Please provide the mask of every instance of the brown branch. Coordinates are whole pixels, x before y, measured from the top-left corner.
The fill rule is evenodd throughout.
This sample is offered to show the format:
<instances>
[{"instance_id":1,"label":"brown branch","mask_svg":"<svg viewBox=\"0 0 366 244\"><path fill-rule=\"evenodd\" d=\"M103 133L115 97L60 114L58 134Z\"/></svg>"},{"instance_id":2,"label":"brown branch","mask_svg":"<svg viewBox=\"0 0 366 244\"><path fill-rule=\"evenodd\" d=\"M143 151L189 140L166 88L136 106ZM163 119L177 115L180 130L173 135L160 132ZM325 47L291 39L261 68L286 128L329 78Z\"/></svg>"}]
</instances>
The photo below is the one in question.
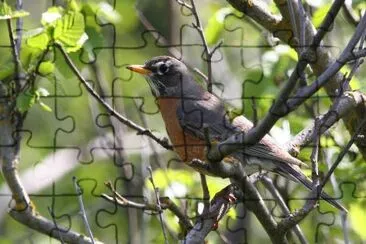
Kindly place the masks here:
<instances>
[{"instance_id":1,"label":"brown branch","mask_svg":"<svg viewBox=\"0 0 366 244\"><path fill-rule=\"evenodd\" d=\"M274 219L264 202L261 196L258 191L253 184L248 178L249 177L245 177L239 180L241 188L243 192L243 203L249 210L253 212L267 233L273 243L287 243L286 238L285 240L285 235L280 236L277 232L277 223Z\"/></svg>"},{"instance_id":2,"label":"brown branch","mask_svg":"<svg viewBox=\"0 0 366 244\"><path fill-rule=\"evenodd\" d=\"M357 140L358 140L358 135L359 137L361 131L364 127L366 124L366 118L364 119L359 124L359 125L354 134L351 138L347 144L342 150L338 156L334 163L329 170L327 174L324 178L320 185L319 193L322 189L330 178L330 177L333 173L337 167L349 150L353 143Z\"/></svg>"},{"instance_id":3,"label":"brown branch","mask_svg":"<svg viewBox=\"0 0 366 244\"><path fill-rule=\"evenodd\" d=\"M65 60L73 72L91 95L100 102L100 104L104 106L111 116L113 116L118 120L127 126L136 131L138 135L144 135L149 137L168 150L173 150L172 146L169 143L167 138L162 138L164 139L159 138L153 134L151 130L142 127L138 125L134 122L128 119L120 114L116 111L105 101L101 97L85 79L81 74L69 56L63 48L63 47L57 44L57 46L61 52Z\"/></svg>"},{"instance_id":4,"label":"brown branch","mask_svg":"<svg viewBox=\"0 0 366 244\"><path fill-rule=\"evenodd\" d=\"M301 57L289 79L278 95L275 102L272 106L269 113L267 113L264 119L259 122L257 126L252 128L245 134L238 134L232 136L211 149L208 153L208 158L212 161L219 161L225 156L239 149L244 145L256 144L273 126L279 119L294 110L307 99L329 82L330 78L334 76L341 68L348 61L352 58L353 54L352 52L357 43L360 39L366 27L366 14L361 20L354 34L348 44L343 51L337 61L336 61L325 70L318 78L318 79L308 86L301 88L291 99L290 96L297 83L297 81L309 62L312 60L310 54L314 52L321 42L321 38L325 35L325 28L320 29L314 37L312 43L308 49L302 53ZM328 12L327 16L322 23L332 24L330 21L334 20L331 12Z\"/></svg>"},{"instance_id":5,"label":"brown branch","mask_svg":"<svg viewBox=\"0 0 366 244\"><path fill-rule=\"evenodd\" d=\"M201 184L203 193L204 209L203 213L205 213L206 210L208 210L210 201L210 195L207 183L206 177L205 175L200 173Z\"/></svg>"},{"instance_id":6,"label":"brown branch","mask_svg":"<svg viewBox=\"0 0 366 244\"><path fill-rule=\"evenodd\" d=\"M160 208L158 204L148 203L139 203L129 200L122 196L115 190L113 186L109 181L104 184L112 191L113 195L114 196L110 196L106 194L103 194L100 196L110 202L117 204L119 206L126 208L132 208L139 209L144 211L147 210L152 212L157 213L162 210L168 209L176 216L177 216L185 231L188 231L193 228L193 226L190 220L170 198L166 197L159 197L160 203Z\"/></svg>"},{"instance_id":7,"label":"brown branch","mask_svg":"<svg viewBox=\"0 0 366 244\"><path fill-rule=\"evenodd\" d=\"M216 51L220 48L223 43L221 40L211 51L210 49L207 42L204 32L203 27L196 8L194 0L190 0L191 4L191 9L190 9L195 20L195 23L192 23L192 25L198 32L202 42L204 49L205 60L207 64L207 89L211 94L212 92L212 85L213 81L212 76L212 57Z\"/></svg>"},{"instance_id":8,"label":"brown branch","mask_svg":"<svg viewBox=\"0 0 366 244\"><path fill-rule=\"evenodd\" d=\"M312 165L312 177L313 187L316 188L319 186L319 167L318 163L319 153L320 135L321 136L319 132L320 130L320 124L318 119L316 118L315 117L314 126L314 131L313 144L314 144L310 158Z\"/></svg>"},{"instance_id":9,"label":"brown branch","mask_svg":"<svg viewBox=\"0 0 366 244\"><path fill-rule=\"evenodd\" d=\"M305 218L310 211L315 207L319 194L322 190L327 182L330 178L334 171L342 160L343 158L349 150L353 143L356 141L361 130L366 124L366 118L360 122L358 127L355 133L340 153L321 183L320 183L318 187L314 187L308 199L303 208L298 211L292 215L281 221L278 225L278 234L280 235L285 233L291 228L300 222L304 218Z\"/></svg>"},{"instance_id":10,"label":"brown branch","mask_svg":"<svg viewBox=\"0 0 366 244\"><path fill-rule=\"evenodd\" d=\"M253 8L250 7L245 0L227 0L234 8L246 14L259 24L265 28L283 41L283 42L288 43L293 46L297 42L291 42L292 34L293 33L286 20L276 16L271 15L267 9L261 5L259 6L258 2L253 3ZM319 46L314 54L315 59L313 59L310 65L316 76L321 75L334 61L334 60L327 48ZM331 99L338 96L340 87L343 81L343 75L339 72L332 76L325 85L325 90ZM350 134L353 134L358 124L362 119L364 115L357 108L353 112L354 116L349 116L342 118ZM314 28L310 22L306 27L306 39L312 38ZM366 147L364 147L365 142L361 141L357 141L356 143L364 158L366 158ZM282 13L284 13L280 8L286 8L284 1L277 0L276 3ZM334 1L331 9L339 8L344 1ZM338 12L333 12L329 11L329 20L334 19ZM322 29L325 35L328 28L321 28L318 32ZM366 134L366 127L362 133ZM359 57L358 57L354 56L355 59ZM360 55L364 56L365 54Z\"/></svg>"},{"instance_id":11,"label":"brown branch","mask_svg":"<svg viewBox=\"0 0 366 244\"><path fill-rule=\"evenodd\" d=\"M20 74L21 68L21 66L22 68L20 59L18 46L17 42L14 37L13 32L12 23L12 19L7 19L6 22L7 22L7 26L10 43L11 47L14 65L15 81L16 88L16 92L19 92L21 89Z\"/></svg>"},{"instance_id":12,"label":"brown branch","mask_svg":"<svg viewBox=\"0 0 366 244\"><path fill-rule=\"evenodd\" d=\"M232 206L237 203L237 201L242 199L243 194L238 185L232 184L223 189L215 195L213 199L211 200L210 205L206 212L199 216L193 228L189 232L185 238L184 243L188 244L199 243L204 243L205 238L212 230L216 230L218 226L218 223L222 217L223 218Z\"/></svg>"},{"instance_id":13,"label":"brown branch","mask_svg":"<svg viewBox=\"0 0 366 244\"><path fill-rule=\"evenodd\" d=\"M272 195L276 200L276 201L284 214L288 216L292 214L291 213L288 207L285 202L280 193L276 188L273 183L272 179L264 175L261 177L261 181L267 189ZM294 231L300 242L300 243L305 244L309 243L308 242L302 231L299 226L300 225L295 225L294 227Z\"/></svg>"},{"instance_id":14,"label":"brown branch","mask_svg":"<svg viewBox=\"0 0 366 244\"><path fill-rule=\"evenodd\" d=\"M92 240L80 234L67 229L59 228L51 221L39 215L35 211L28 194L25 190L18 173L17 166L19 161L20 139L18 132L21 128L23 123L23 117L19 112L15 111L14 101L8 101L11 95L4 84L0 80L0 162L5 180L12 193L12 197L15 201L15 204L9 212L10 216L19 222L39 232L63 241L77 243L92 243ZM16 93L21 90L20 76L21 68L21 64L19 56L19 49L20 45L16 42L12 32L12 26L11 19L7 19L7 23L9 36L15 67ZM17 7L20 7L22 1L17 1Z\"/></svg>"},{"instance_id":15,"label":"brown branch","mask_svg":"<svg viewBox=\"0 0 366 244\"><path fill-rule=\"evenodd\" d=\"M366 96L362 92L358 91L352 92L347 92L342 95L332 106L326 114L318 117L320 126L319 129L319 135L323 134L340 119L346 116L352 112L355 108L360 107L360 108L365 107L366 103ZM293 155L297 155L302 148L312 141L315 135L314 125L311 125L303 130L295 136L291 142L287 146L289 152Z\"/></svg>"},{"instance_id":16,"label":"brown branch","mask_svg":"<svg viewBox=\"0 0 366 244\"><path fill-rule=\"evenodd\" d=\"M74 177L72 178L74 186L78 199L80 211L85 227L87 231L92 243L94 244L95 242L92 231L91 230L90 225L87 218L85 209L82 197L83 192L78 183L76 177Z\"/></svg>"},{"instance_id":17,"label":"brown branch","mask_svg":"<svg viewBox=\"0 0 366 244\"><path fill-rule=\"evenodd\" d=\"M17 221L27 226L32 229L56 239L71 243L92 243L92 241L83 235L68 229L56 227L54 223L35 212L28 194L25 190L19 176L17 168L19 157L19 145L20 141L14 139L14 133L18 124L14 122L11 114L15 111L10 107L7 99L8 95L6 89L0 81L0 159L0 163L2 166L2 171L4 178L12 193L12 197L15 201L15 205L9 210L9 215Z\"/></svg>"},{"instance_id":18,"label":"brown branch","mask_svg":"<svg viewBox=\"0 0 366 244\"><path fill-rule=\"evenodd\" d=\"M323 180L318 186L319 187L314 187L307 202L305 203L304 207L292 215L285 219L281 221L278 225L278 234L284 233L291 228L300 222L316 205L319 194L322 190L327 182L330 178L334 171L342 160L343 158L349 150L353 143L356 141L361 130L366 124L366 118L360 122L358 127L355 133L344 148L343 148L341 152L338 156L334 163L329 170Z\"/></svg>"},{"instance_id":19,"label":"brown branch","mask_svg":"<svg viewBox=\"0 0 366 244\"><path fill-rule=\"evenodd\" d=\"M158 209L158 214L162 230L164 238L165 243L168 243L168 240L166 232L166 228L164 222L162 213L162 209L160 199L159 192L159 188L157 188L154 182L152 169L151 166L148 166L147 168L149 172L150 175L149 180L151 183L152 184L155 195L156 200Z\"/></svg>"}]
</instances>

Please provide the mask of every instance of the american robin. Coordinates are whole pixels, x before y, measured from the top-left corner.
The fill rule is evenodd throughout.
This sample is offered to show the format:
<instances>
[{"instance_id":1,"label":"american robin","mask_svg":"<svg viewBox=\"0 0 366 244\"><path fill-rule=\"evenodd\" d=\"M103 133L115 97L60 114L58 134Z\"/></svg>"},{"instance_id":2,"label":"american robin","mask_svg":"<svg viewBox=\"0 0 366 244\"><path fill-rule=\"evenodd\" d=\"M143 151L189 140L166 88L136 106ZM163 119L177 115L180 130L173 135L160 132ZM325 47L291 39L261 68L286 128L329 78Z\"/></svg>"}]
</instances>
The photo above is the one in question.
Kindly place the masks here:
<instances>
[{"instance_id":1,"label":"american robin","mask_svg":"<svg viewBox=\"0 0 366 244\"><path fill-rule=\"evenodd\" d=\"M158 106L166 126L166 129L175 151L184 162L190 162L197 159L202 161L206 161L206 147L208 143L215 143L226 139L230 136L236 133L249 131L253 126L252 122L242 116L237 117L231 122L225 110L223 101L215 95L210 93L201 87L195 80L185 64L174 58L167 56L154 57L143 65L130 65L126 68L130 70L144 75L151 88L152 94L156 97ZM256 144L243 146L243 148L223 159L231 162L233 158L241 161L246 175L250 175L261 170L265 170L279 174L292 180L304 184L307 188L312 189L312 181L303 174L300 168L304 163L298 159L292 156L285 150L276 144L274 140L269 134ZM343 211L347 211L342 205L323 192L322 191L321 197L337 208Z\"/></svg>"}]
</instances>

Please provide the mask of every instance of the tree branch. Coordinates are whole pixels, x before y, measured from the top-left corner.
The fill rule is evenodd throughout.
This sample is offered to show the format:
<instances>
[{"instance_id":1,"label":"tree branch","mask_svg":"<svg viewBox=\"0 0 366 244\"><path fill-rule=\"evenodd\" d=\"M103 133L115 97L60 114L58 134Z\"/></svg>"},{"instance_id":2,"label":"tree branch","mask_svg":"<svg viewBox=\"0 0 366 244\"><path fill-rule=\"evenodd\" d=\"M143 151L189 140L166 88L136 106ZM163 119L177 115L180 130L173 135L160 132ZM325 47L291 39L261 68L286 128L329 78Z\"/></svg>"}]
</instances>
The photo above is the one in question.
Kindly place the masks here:
<instances>
[{"instance_id":1,"label":"tree branch","mask_svg":"<svg viewBox=\"0 0 366 244\"><path fill-rule=\"evenodd\" d=\"M185 231L188 231L193 228L191 221L187 217L180 209L176 204L167 197L160 197L160 208L158 204L148 203L139 203L131 201L122 196L116 191L111 183L107 181L106 185L112 192L114 196L110 196L106 194L102 194L101 197L124 208L134 208L138 209L151 211L157 213L161 210L169 209L175 216L177 216Z\"/></svg>"},{"instance_id":2,"label":"tree branch","mask_svg":"<svg viewBox=\"0 0 366 244\"><path fill-rule=\"evenodd\" d=\"M91 95L100 102L100 104L104 106L111 116L113 116L118 120L127 126L136 131L138 135L145 135L149 137L168 150L173 150L173 147L169 143L167 138L162 138L164 139L159 138L152 133L151 130L142 127L138 125L134 122L121 115L117 112L105 101L100 96L84 78L71 59L64 49L59 45L57 45L62 54L72 71L77 77Z\"/></svg>"},{"instance_id":3,"label":"tree branch","mask_svg":"<svg viewBox=\"0 0 366 244\"><path fill-rule=\"evenodd\" d=\"M287 216L291 215L291 213L288 207L283 199L281 195L274 185L272 179L264 175L261 177L261 181L267 189L272 195L276 200L276 201L284 214ZM295 225L294 230L294 231L298 238L300 242L300 243L305 244L309 243L308 242L302 231L299 226L300 225Z\"/></svg>"},{"instance_id":4,"label":"tree branch","mask_svg":"<svg viewBox=\"0 0 366 244\"><path fill-rule=\"evenodd\" d=\"M343 51L338 60L331 65L310 85L302 88L291 98L290 95L292 90L294 89L298 79L310 61L309 54L314 52L314 48L318 47L325 32L322 28L314 37L311 46L301 55L300 59L285 86L281 90L277 97L275 102L272 106L269 113L267 113L264 119L259 122L257 126L252 128L246 133L234 135L211 149L208 153L208 158L213 162L221 160L225 156L239 149L244 145L249 145L257 143L272 127L278 119L288 114L296 108L328 82L341 68L348 61L353 57L353 50L357 43L360 39L366 27L366 14L361 20L354 34L346 47ZM328 20L332 14L329 12L323 23L326 22L329 24Z\"/></svg>"},{"instance_id":5,"label":"tree branch","mask_svg":"<svg viewBox=\"0 0 366 244\"><path fill-rule=\"evenodd\" d=\"M0 163L2 166L2 171L4 178L12 193L12 196L15 201L15 205L9 212L10 216L19 222L39 232L50 236L59 240L72 243L92 243L90 239L81 234L71 231L73 230L56 227L53 222L43 217L34 211L34 207L31 202L29 196L25 190L18 173L17 166L19 158L19 138L14 139L14 134L17 130L18 122L14 122L14 117L11 115L14 114L14 108L8 101L9 96L4 85L0 82Z\"/></svg>"},{"instance_id":6,"label":"tree branch","mask_svg":"<svg viewBox=\"0 0 366 244\"><path fill-rule=\"evenodd\" d=\"M223 189L215 195L213 199L211 200L209 208L202 215L198 217L197 221L194 226L189 232L186 237L184 243L188 244L203 243L206 236L213 230L217 229L219 220L226 215L226 214L233 205L237 203L238 200L242 199L243 194L239 187L235 184L231 184Z\"/></svg>"},{"instance_id":7,"label":"tree branch","mask_svg":"<svg viewBox=\"0 0 366 244\"><path fill-rule=\"evenodd\" d=\"M293 48L297 42L292 42L293 37L291 28L288 27L288 21L279 17L271 15L265 7L257 2L253 3L253 8L250 8L246 0L227 0L231 5L239 11L245 13L255 21L286 43L289 43ZM314 58L310 64L316 76L321 75L334 61L331 55L325 47L318 46L314 55L315 59ZM343 79L343 75L338 72L325 84L325 90L331 99L339 95L339 89ZM360 113L357 110L352 113L356 116L349 116L342 118L350 134L353 134L359 121L361 121L364 114ZM338 12L333 10L338 9L344 1L335 0L332 5L331 9L325 19L331 20L334 19ZM306 25L306 39L312 38L314 28L310 22ZM356 143L364 158L366 158L366 151L365 142L361 141L357 141ZM287 7L284 0L277 0L276 3L282 14L286 12L280 9ZM324 35L327 33L328 28L320 28L318 32L322 31ZM366 128L361 133L366 134ZM355 59L361 56L354 56ZM323 21L324 24L329 21Z\"/></svg>"}]
</instances>

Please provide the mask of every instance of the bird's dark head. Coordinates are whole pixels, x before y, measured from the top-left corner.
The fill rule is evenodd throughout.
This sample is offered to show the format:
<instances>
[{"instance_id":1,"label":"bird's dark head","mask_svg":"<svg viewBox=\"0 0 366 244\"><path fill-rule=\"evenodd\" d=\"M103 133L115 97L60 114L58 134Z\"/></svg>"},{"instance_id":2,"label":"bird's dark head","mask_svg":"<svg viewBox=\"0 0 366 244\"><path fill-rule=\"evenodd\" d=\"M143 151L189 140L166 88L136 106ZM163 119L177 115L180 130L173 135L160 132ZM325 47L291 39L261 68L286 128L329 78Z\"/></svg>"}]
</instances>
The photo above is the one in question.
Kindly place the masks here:
<instances>
[{"instance_id":1,"label":"bird's dark head","mask_svg":"<svg viewBox=\"0 0 366 244\"><path fill-rule=\"evenodd\" d=\"M146 61L144 65L129 65L127 69L144 75L150 86L153 94L156 97L174 97L181 96L184 90L184 86L188 87L188 83L195 83L192 77L185 64L178 60L172 57L166 56L158 56Z\"/></svg>"}]
</instances>

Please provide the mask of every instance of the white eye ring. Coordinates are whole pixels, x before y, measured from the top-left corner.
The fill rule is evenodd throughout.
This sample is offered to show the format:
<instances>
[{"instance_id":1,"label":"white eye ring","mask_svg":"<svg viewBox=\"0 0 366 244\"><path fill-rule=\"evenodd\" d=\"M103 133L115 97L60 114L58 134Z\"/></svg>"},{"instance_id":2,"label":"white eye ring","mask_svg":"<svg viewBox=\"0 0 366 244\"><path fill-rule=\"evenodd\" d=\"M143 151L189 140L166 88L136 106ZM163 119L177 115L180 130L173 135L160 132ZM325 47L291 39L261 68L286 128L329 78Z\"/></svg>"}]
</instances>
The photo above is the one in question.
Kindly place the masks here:
<instances>
[{"instance_id":1,"label":"white eye ring","mask_svg":"<svg viewBox=\"0 0 366 244\"><path fill-rule=\"evenodd\" d=\"M160 62L159 64L158 62L157 69L157 73L160 75L162 75L166 74L169 70L170 63L168 62Z\"/></svg>"}]
</instances>

